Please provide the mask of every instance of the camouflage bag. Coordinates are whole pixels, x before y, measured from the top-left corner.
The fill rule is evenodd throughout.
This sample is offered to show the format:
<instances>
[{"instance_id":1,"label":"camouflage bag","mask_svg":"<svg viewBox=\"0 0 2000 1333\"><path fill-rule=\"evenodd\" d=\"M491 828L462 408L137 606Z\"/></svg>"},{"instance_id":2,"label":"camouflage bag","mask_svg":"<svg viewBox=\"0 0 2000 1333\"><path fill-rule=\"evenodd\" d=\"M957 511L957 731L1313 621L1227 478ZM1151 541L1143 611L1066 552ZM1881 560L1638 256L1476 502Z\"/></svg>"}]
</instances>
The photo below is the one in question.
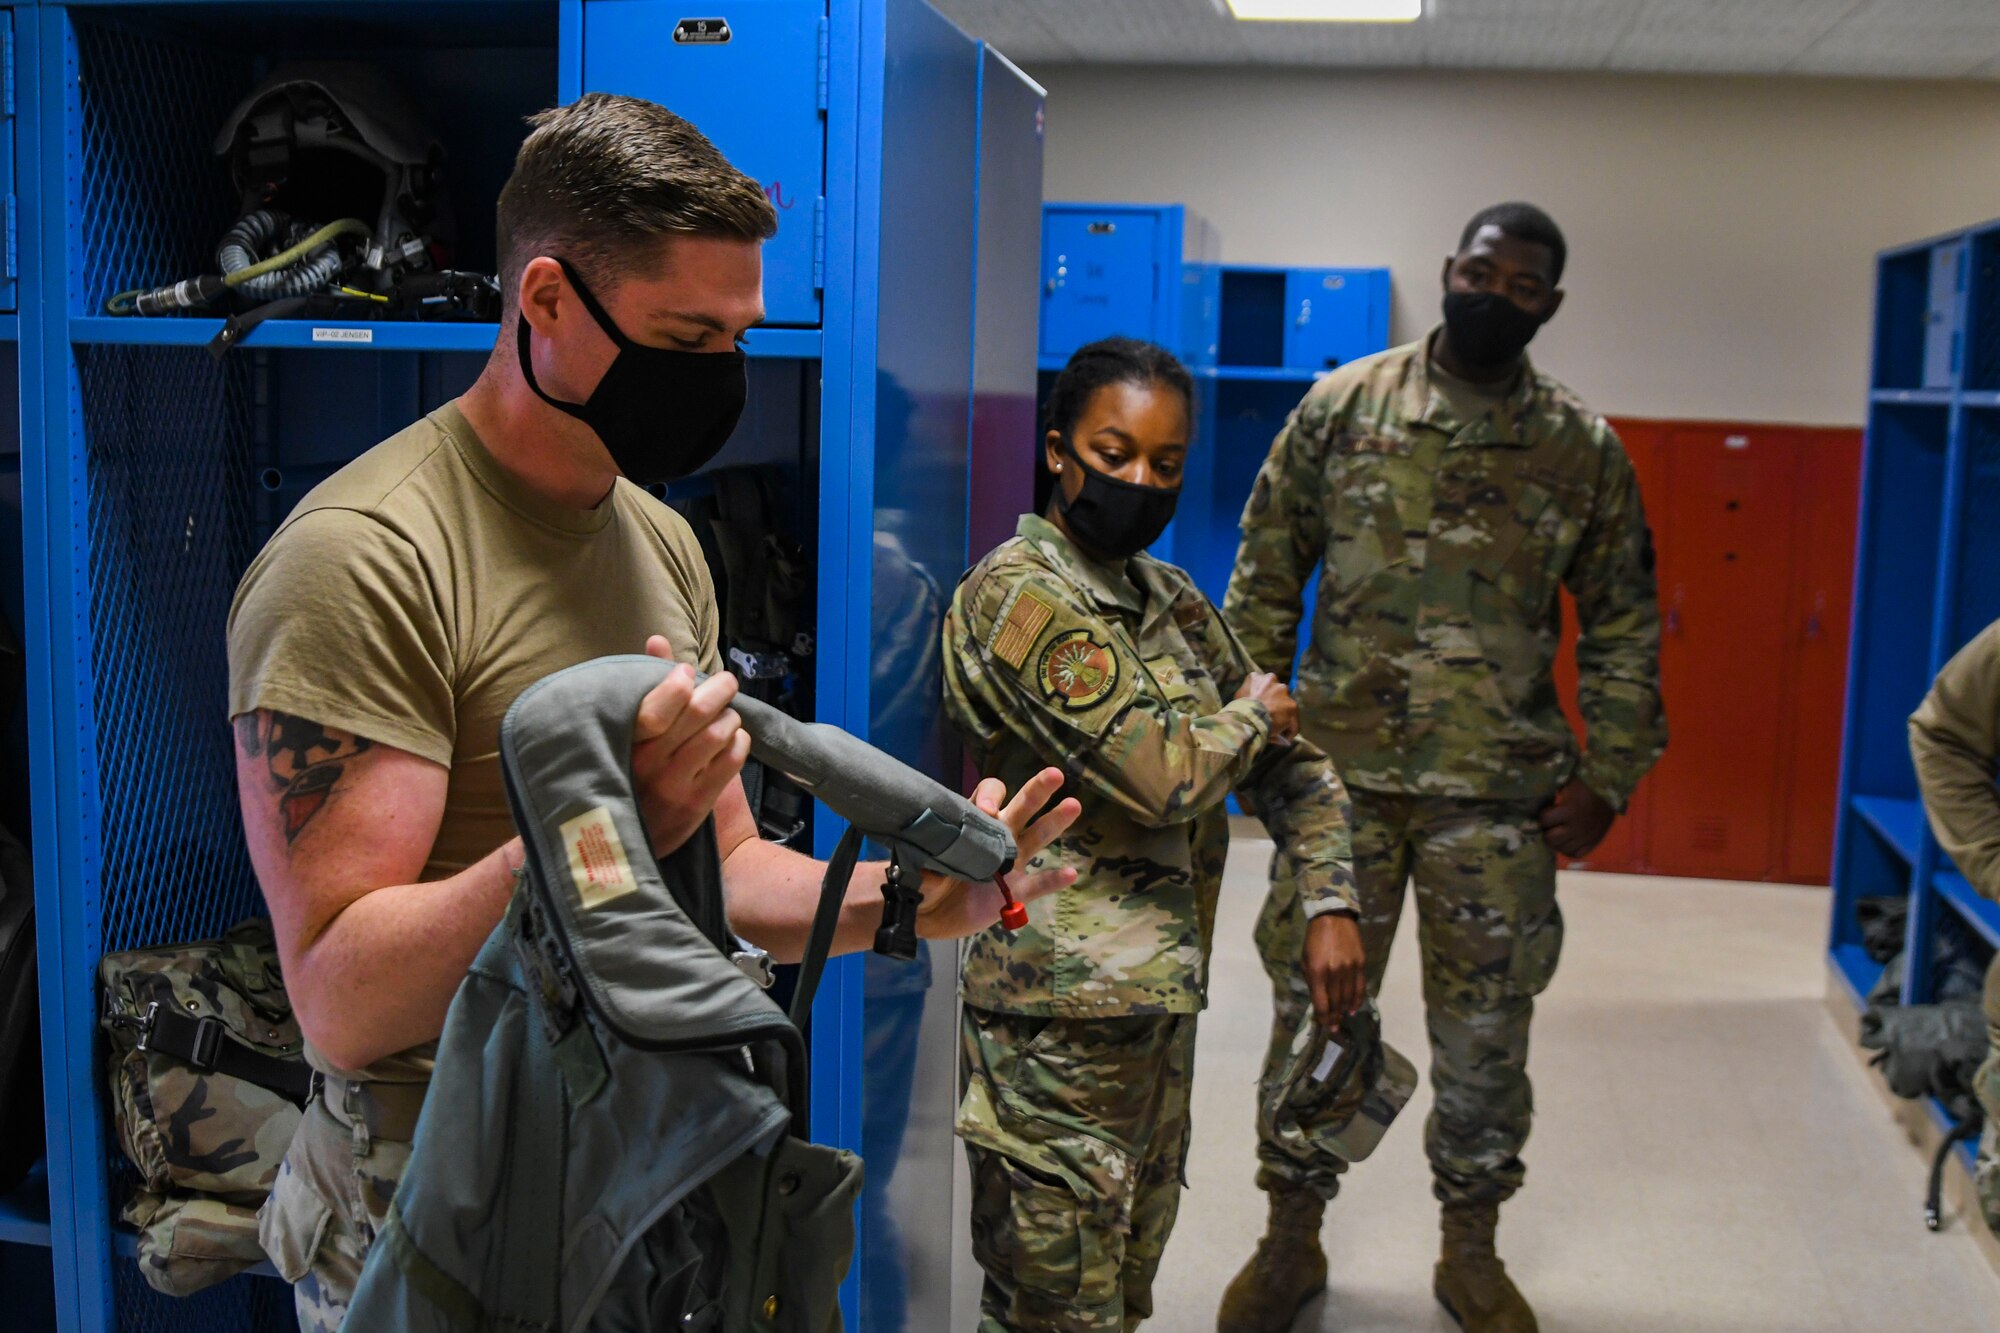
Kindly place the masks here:
<instances>
[{"instance_id":1,"label":"camouflage bag","mask_svg":"<svg viewBox=\"0 0 2000 1333\"><path fill-rule=\"evenodd\" d=\"M313 1086L300 1032L283 987L270 923L255 918L239 924L220 939L106 955L99 967L116 1137L141 1177L122 1215L137 1229L141 1272L154 1289L187 1296L263 1261L256 1218L289 1146Z\"/></svg>"},{"instance_id":2,"label":"camouflage bag","mask_svg":"<svg viewBox=\"0 0 2000 1333\"><path fill-rule=\"evenodd\" d=\"M1371 1001L1329 1033L1308 1013L1295 1036L1290 1057L1276 1085L1265 1088L1260 1107L1260 1131L1264 1140L1305 1164L1313 1162L1321 1152L1330 1152L1351 1164L1368 1157L1414 1092L1418 1076L1410 1061L1381 1038L1379 1013Z\"/></svg>"}]
</instances>

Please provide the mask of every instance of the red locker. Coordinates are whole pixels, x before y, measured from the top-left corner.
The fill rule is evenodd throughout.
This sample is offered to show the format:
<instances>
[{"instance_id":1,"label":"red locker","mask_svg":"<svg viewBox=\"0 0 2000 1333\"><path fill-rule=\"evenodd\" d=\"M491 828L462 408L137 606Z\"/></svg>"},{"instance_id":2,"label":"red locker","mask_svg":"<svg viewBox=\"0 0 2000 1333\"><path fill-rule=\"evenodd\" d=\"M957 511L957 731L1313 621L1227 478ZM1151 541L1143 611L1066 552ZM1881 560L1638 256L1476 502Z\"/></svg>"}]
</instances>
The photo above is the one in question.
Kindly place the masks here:
<instances>
[{"instance_id":1,"label":"red locker","mask_svg":"<svg viewBox=\"0 0 2000 1333\"><path fill-rule=\"evenodd\" d=\"M1574 864L1575 868L1611 872L1636 873L1644 869L1648 782L1642 782L1625 814L1615 824L1603 843L1587 858ZM1620 436L1637 475L1650 520L1657 533L1661 486L1659 479L1664 423L1614 419L1611 423ZM1573 601L1566 592L1562 593L1564 640L1556 665L1558 692L1573 730L1581 737L1585 731L1575 705L1577 677L1574 652L1577 635L1577 621Z\"/></svg>"},{"instance_id":2,"label":"red locker","mask_svg":"<svg viewBox=\"0 0 2000 1333\"><path fill-rule=\"evenodd\" d=\"M1859 430L1813 431L1802 440L1793 543L1793 579L1787 614L1791 661L1785 675L1787 698L1786 770L1789 776L1782 855L1776 875L1789 883L1829 883L1838 795L1838 778L1859 494L1862 439Z\"/></svg>"},{"instance_id":3,"label":"red locker","mask_svg":"<svg viewBox=\"0 0 2000 1333\"><path fill-rule=\"evenodd\" d=\"M1824 883L1830 868L1860 473L1860 431L1614 420L1638 474L1660 558L1664 676L1670 736L1669 752L1602 846L1578 868ZM1579 726L1574 707L1574 612L1565 597L1566 640L1557 668L1559 691L1573 726Z\"/></svg>"},{"instance_id":4,"label":"red locker","mask_svg":"<svg viewBox=\"0 0 2000 1333\"><path fill-rule=\"evenodd\" d=\"M1652 780L1650 862L1662 874L1763 879L1775 867L1781 832L1778 801L1785 760L1779 737L1786 699L1784 672L1788 636L1782 604L1790 583L1793 504L1801 454L1789 431L1695 425L1669 430L1661 527L1670 535L1659 551L1663 689L1671 733L1670 745Z\"/></svg>"}]
</instances>

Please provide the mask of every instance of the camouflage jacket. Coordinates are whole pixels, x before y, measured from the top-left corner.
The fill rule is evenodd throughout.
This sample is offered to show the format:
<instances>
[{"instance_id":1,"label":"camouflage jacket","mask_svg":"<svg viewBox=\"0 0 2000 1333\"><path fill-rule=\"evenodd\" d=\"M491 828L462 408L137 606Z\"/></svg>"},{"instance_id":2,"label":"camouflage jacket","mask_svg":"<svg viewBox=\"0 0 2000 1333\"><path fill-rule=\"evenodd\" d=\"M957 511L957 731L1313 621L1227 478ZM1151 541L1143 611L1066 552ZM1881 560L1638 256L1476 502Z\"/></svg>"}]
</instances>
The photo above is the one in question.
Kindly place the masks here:
<instances>
[{"instance_id":1,"label":"camouflage jacket","mask_svg":"<svg viewBox=\"0 0 2000 1333\"><path fill-rule=\"evenodd\" d=\"M1659 626L1651 541L1633 468L1614 432L1563 386L1527 366L1511 395L1475 421L1459 421L1428 380L1428 338L1340 368L1311 389L1271 446L1241 520L1241 543L1223 611L1256 661L1282 673L1294 660L1306 581L1319 566L1315 620L1297 678L1304 729L1357 788L1469 798L1539 799L1574 774L1620 809L1663 750L1666 736L1659 686ZM1583 757L1560 709L1552 671L1560 637L1559 585L1574 593L1579 615L1579 705L1590 743Z\"/></svg>"},{"instance_id":2,"label":"camouflage jacket","mask_svg":"<svg viewBox=\"0 0 2000 1333\"><path fill-rule=\"evenodd\" d=\"M1046 764L1064 768L1084 811L1070 832L1036 859L1035 869L1072 864L1080 876L1074 888L1031 905L1029 927L1012 936L998 927L968 942L961 980L966 1001L992 1011L1069 1017L1194 1012L1205 1006L1206 966L1229 831L1224 799L1233 788L1263 821L1298 878L1309 915L1355 908L1345 791L1324 755L1308 743L1269 746L1270 718L1262 703L1230 700L1254 665L1187 573L1142 555L1115 569L1088 561L1048 521L1031 515L961 582L944 628L946 712L966 737L983 772L1003 777L1011 788Z\"/></svg>"}]
</instances>

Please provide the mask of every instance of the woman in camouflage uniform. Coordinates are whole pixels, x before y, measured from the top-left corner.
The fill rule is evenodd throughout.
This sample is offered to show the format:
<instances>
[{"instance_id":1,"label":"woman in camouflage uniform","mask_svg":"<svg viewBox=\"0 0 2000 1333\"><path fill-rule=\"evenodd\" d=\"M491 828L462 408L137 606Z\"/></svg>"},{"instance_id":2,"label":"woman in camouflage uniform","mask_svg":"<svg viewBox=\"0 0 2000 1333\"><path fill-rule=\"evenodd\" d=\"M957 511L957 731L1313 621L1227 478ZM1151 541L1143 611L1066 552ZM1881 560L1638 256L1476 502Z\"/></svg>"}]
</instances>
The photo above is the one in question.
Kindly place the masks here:
<instances>
[{"instance_id":1,"label":"woman in camouflage uniform","mask_svg":"<svg viewBox=\"0 0 2000 1333\"><path fill-rule=\"evenodd\" d=\"M1224 802L1233 789L1267 825L1281 858L1304 885L1311 920L1302 968L1322 1020L1335 1021L1361 1004L1365 991L1342 785L1323 754L1297 737L1297 709L1282 681L1257 671L1215 608L1184 571L1141 554L1172 518L1190 445L1193 390L1189 374L1164 348L1117 338L1080 349L1057 381L1049 400L1045 453L1057 490L1046 516L1023 515L1016 536L988 555L959 586L945 629L946 706L986 774L1006 777L1061 765L1084 809L1069 833L1037 857L1036 868L1072 865L1080 875L1073 890L1032 906L1029 926L1012 935L998 928L969 942L963 972L964 1095L957 1127L973 1165L973 1248L985 1272L981 1332L1123 1333L1152 1313L1151 1285L1176 1213L1187 1145L1196 1013L1206 1004L1207 964L1229 828Z\"/></svg>"}]
</instances>

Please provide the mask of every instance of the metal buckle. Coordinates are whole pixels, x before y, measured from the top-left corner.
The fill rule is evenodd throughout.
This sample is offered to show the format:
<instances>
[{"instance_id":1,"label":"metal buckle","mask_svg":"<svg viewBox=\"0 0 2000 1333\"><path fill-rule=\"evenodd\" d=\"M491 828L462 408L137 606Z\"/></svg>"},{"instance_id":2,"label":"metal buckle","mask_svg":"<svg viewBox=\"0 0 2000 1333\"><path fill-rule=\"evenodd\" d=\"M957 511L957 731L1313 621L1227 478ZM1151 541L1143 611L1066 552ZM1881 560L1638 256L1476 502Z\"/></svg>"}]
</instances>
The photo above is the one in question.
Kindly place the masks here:
<instances>
[{"instance_id":1,"label":"metal buckle","mask_svg":"<svg viewBox=\"0 0 2000 1333\"><path fill-rule=\"evenodd\" d=\"M204 1017L196 1021L193 1046L189 1063L204 1071L213 1070L221 1047L225 1026L215 1017Z\"/></svg>"},{"instance_id":2,"label":"metal buckle","mask_svg":"<svg viewBox=\"0 0 2000 1333\"><path fill-rule=\"evenodd\" d=\"M752 653L733 646L727 654L741 680L770 680L781 679L791 673L791 663L784 653Z\"/></svg>"},{"instance_id":3,"label":"metal buckle","mask_svg":"<svg viewBox=\"0 0 2000 1333\"><path fill-rule=\"evenodd\" d=\"M743 975L761 988L768 990L775 984L776 974L770 955L763 950L739 941L744 947L731 955L731 961Z\"/></svg>"},{"instance_id":4,"label":"metal buckle","mask_svg":"<svg viewBox=\"0 0 2000 1333\"><path fill-rule=\"evenodd\" d=\"M139 1034L135 1049L141 1052L150 1050L149 1042L160 1003L156 1001L148 1003L143 1012L132 1022Z\"/></svg>"}]
</instances>

